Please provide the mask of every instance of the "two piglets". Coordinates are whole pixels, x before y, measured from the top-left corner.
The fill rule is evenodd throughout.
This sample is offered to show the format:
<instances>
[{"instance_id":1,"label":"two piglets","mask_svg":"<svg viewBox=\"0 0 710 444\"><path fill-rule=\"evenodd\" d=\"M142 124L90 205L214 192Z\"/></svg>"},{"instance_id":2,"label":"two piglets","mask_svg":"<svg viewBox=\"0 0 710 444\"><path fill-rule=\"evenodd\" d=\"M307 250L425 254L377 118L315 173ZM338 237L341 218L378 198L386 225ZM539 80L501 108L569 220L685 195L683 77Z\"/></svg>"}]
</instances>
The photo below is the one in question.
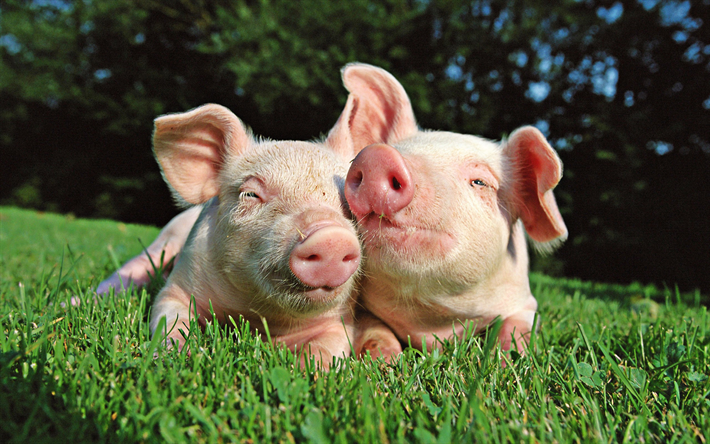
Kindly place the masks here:
<instances>
[{"instance_id":1,"label":"two piglets","mask_svg":"<svg viewBox=\"0 0 710 444\"><path fill-rule=\"evenodd\" d=\"M350 64L343 71L344 83L350 94L343 114L328 138L330 146L352 148L351 155L366 146L354 160L348 173L344 192L358 225L366 254L359 298L361 305L378 317L361 312L354 343L356 351L382 352L386 357L401 350L399 340L419 346L424 339L428 347L436 346L435 337L446 338L461 334L469 325L480 331L498 317L504 320L499 336L505 350L514 344L522 348L533 324L537 303L530 291L527 274L528 262L525 232L542 251L552 249L566 238L566 229L551 192L561 177L561 162L540 132L532 127L519 128L506 142L494 143L477 137L445 132L419 130L408 98L402 86L386 71L369 65ZM153 259L163 247L169 255L178 253L184 240L184 227L192 224L196 216L188 210L168 225L148 250ZM139 285L147 280L145 257L134 259L119 270L121 276L132 277ZM101 285L116 285L117 274Z\"/></svg>"},{"instance_id":2,"label":"two piglets","mask_svg":"<svg viewBox=\"0 0 710 444\"><path fill-rule=\"evenodd\" d=\"M507 141L496 143L478 137L439 131L421 131L417 127L409 99L399 82L385 70L367 65L353 64L343 69L345 87L364 101L379 102L388 97L381 119L371 119L371 133L382 135L359 153L351 165L346 179L345 195L361 234L366 258L360 300L364 307L387 324L399 339L421 348L423 339L429 349L436 345L436 339L460 335L469 325L479 332L497 318L504 320L499 335L503 350L515 345L522 349L533 326L537 303L530 291L525 233L543 249L550 249L565 239L567 232L552 193L562 174L561 162L542 134L533 127L523 127L512 133ZM380 338L381 343L387 345L387 338Z\"/></svg>"},{"instance_id":3,"label":"two piglets","mask_svg":"<svg viewBox=\"0 0 710 444\"><path fill-rule=\"evenodd\" d=\"M154 151L166 179L179 201L200 206L184 213L160 234L174 252L182 248L181 256L154 304L150 325L152 334L164 334L181 348L192 317L202 326L211 318L211 309L220 323L241 316L262 333L266 321L272 339L307 357L313 355L327 367L333 358L350 355L349 337L353 334L351 299L361 260L360 245L342 195L343 183L352 150L350 146L339 151L328 143L256 141L230 111L218 105L206 105L186 113L164 116L155 120ZM165 331L156 331L162 317L166 319ZM195 221L183 247L184 232Z\"/></svg>"}]
</instances>

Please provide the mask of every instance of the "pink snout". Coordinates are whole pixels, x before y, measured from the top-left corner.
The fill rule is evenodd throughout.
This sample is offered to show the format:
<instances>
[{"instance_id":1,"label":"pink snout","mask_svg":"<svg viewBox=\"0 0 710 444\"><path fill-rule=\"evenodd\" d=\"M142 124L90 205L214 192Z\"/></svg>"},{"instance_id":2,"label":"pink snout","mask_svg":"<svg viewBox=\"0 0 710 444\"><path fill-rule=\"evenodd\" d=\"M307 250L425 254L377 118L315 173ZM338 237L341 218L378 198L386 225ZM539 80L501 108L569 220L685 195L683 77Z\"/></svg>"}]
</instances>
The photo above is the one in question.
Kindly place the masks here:
<instances>
[{"instance_id":1,"label":"pink snout","mask_svg":"<svg viewBox=\"0 0 710 444\"><path fill-rule=\"evenodd\" d=\"M343 284L355 273L359 266L361 257L358 238L348 230L339 226L325 226L312 232L302 241L293 248L290 256L289 265L292 272L304 285L316 288L334 288Z\"/></svg>"},{"instance_id":2,"label":"pink snout","mask_svg":"<svg viewBox=\"0 0 710 444\"><path fill-rule=\"evenodd\" d=\"M359 219L373 212L376 216L385 216L389 218L394 214L406 207L412 200L414 192L413 182L409 171L402 157L393 147L383 144L373 144L363 149L353 161L347 175L345 185L345 196L353 214Z\"/></svg>"}]
</instances>

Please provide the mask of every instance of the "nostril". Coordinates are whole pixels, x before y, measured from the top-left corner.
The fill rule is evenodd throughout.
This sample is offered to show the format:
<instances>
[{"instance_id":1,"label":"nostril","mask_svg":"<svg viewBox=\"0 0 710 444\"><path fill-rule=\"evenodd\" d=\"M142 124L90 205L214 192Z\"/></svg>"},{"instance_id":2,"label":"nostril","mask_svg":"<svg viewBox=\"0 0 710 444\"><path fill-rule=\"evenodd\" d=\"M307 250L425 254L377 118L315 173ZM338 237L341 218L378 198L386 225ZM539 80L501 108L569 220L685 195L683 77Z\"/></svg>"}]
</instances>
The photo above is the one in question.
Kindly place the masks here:
<instances>
[{"instance_id":1,"label":"nostril","mask_svg":"<svg viewBox=\"0 0 710 444\"><path fill-rule=\"evenodd\" d=\"M393 176L392 181L392 187L394 190L398 190L401 188L401 184L400 183L395 176L394 178Z\"/></svg>"},{"instance_id":2,"label":"nostril","mask_svg":"<svg viewBox=\"0 0 710 444\"><path fill-rule=\"evenodd\" d=\"M316 254L313 254L305 258L306 261L314 262L320 260L320 256Z\"/></svg>"},{"instance_id":3,"label":"nostril","mask_svg":"<svg viewBox=\"0 0 710 444\"><path fill-rule=\"evenodd\" d=\"M350 262L359 260L359 255L355 254L349 254L344 257L342 261L345 262Z\"/></svg>"},{"instance_id":4,"label":"nostril","mask_svg":"<svg viewBox=\"0 0 710 444\"><path fill-rule=\"evenodd\" d=\"M355 186L357 187L358 186L362 183L363 179L363 173L359 171L351 177L350 183Z\"/></svg>"}]
</instances>

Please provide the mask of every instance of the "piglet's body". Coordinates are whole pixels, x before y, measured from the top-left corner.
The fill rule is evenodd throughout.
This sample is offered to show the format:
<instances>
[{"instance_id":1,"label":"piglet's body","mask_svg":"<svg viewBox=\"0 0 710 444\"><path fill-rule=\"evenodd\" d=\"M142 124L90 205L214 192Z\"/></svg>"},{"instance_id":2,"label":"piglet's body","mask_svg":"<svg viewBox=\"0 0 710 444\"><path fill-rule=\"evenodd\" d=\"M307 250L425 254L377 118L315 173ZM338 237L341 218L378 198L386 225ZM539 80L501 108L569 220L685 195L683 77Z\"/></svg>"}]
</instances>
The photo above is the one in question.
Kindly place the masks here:
<instances>
[{"instance_id":1,"label":"piglet's body","mask_svg":"<svg viewBox=\"0 0 710 444\"><path fill-rule=\"evenodd\" d=\"M351 298L360 262L360 244L341 195L351 149L344 155L325 143L255 141L231 112L217 105L206 105L188 113L165 116L155 120L154 149L166 179L178 198L190 204L202 204L203 208L189 235L176 265L153 307L151 325L152 334L166 334L168 339L181 345L191 317L201 324L211 319L210 305L220 323L241 316L262 333L265 319L272 339L294 350L313 354L326 367L334 357L349 356L348 336L352 337ZM166 330L156 332L160 319L166 317Z\"/></svg>"},{"instance_id":2,"label":"piglet's body","mask_svg":"<svg viewBox=\"0 0 710 444\"><path fill-rule=\"evenodd\" d=\"M421 131L417 128L408 98L400 84L387 72L373 66L354 64L345 68L343 76L346 87L363 101L382 102L381 108L388 111L371 120L372 144L361 151L352 163L346 180L345 194L361 234L366 256L361 296L362 305L387 324L400 340L420 346L424 340L428 347L436 346L436 339L460 335L469 323L481 331L498 317L504 319L500 337L503 349L509 349L513 340L521 350L533 325L537 304L529 288L525 232L544 249L566 238L566 230L551 191L560 179L562 167L558 157L538 130L528 126L513 132L507 141L496 143L473 136L437 131Z\"/></svg>"}]
</instances>

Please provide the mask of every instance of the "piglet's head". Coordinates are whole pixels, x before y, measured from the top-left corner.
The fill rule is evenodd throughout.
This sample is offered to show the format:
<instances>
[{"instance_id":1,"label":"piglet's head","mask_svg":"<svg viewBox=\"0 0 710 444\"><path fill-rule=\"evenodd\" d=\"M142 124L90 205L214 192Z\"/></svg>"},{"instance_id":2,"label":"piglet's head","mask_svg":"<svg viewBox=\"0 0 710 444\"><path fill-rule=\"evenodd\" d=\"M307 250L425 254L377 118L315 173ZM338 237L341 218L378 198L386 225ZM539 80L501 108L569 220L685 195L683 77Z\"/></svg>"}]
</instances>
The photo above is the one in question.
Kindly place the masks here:
<instances>
[{"instance_id":1,"label":"piglet's head","mask_svg":"<svg viewBox=\"0 0 710 444\"><path fill-rule=\"evenodd\" d=\"M160 117L155 121L154 150L165 177L179 201L189 204L209 203L204 213L207 229L194 235L208 237L206 250L199 266L210 267L215 280L208 285L221 287L214 292L230 295L249 311L304 318L340 306L347 300L353 288L360 262L360 244L341 193L348 160L338 150L341 145L310 142L254 140L239 119L223 106L209 104L186 113Z\"/></svg>"},{"instance_id":2,"label":"piglet's head","mask_svg":"<svg viewBox=\"0 0 710 444\"><path fill-rule=\"evenodd\" d=\"M522 221L530 237L544 249L562 241L566 236L566 229L551 192L561 177L562 166L556 154L539 131L532 127L521 128L513 133L507 142L499 144L474 136L438 131L422 131L417 128L408 97L397 80L380 68L356 64L345 67L343 78L346 86L359 101L359 106L372 108L368 114L369 136L359 139L371 144L360 151L351 166L346 180L345 194L362 234L369 261L368 272L383 270L392 276L410 277L420 286L429 275L436 286L450 280L452 286L463 290L467 286L486 280L501 269L503 261L514 252L513 230L518 220ZM527 264L524 245L517 245L517 256ZM352 125L357 128L359 115L354 116Z\"/></svg>"}]
</instances>

